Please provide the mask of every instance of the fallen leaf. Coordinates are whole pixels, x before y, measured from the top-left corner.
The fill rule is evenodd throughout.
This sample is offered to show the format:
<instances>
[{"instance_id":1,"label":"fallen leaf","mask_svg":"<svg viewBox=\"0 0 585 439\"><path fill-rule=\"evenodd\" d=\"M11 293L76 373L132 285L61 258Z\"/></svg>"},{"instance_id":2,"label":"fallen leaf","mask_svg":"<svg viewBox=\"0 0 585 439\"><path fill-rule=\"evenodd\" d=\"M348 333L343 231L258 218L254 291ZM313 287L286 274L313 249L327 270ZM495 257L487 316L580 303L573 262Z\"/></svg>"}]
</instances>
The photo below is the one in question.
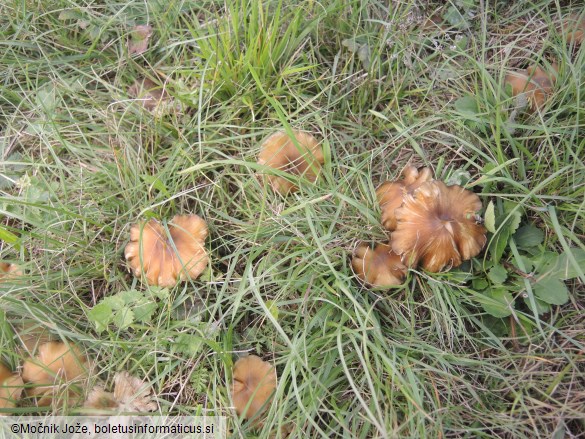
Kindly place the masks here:
<instances>
[{"instance_id":1,"label":"fallen leaf","mask_svg":"<svg viewBox=\"0 0 585 439\"><path fill-rule=\"evenodd\" d=\"M152 35L152 27L149 25L137 25L132 29L128 43L128 50L130 55L135 54L141 54L145 52L148 48L150 38Z\"/></svg>"}]
</instances>

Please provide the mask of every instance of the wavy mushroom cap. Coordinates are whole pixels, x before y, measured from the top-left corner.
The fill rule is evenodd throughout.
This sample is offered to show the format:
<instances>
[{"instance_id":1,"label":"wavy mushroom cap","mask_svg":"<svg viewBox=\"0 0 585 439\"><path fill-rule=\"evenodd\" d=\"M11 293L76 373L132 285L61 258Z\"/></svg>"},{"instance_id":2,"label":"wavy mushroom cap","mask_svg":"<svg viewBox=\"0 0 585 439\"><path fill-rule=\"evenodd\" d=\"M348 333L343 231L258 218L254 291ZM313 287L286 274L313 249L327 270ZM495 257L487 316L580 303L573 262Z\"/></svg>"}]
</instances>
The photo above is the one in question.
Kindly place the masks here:
<instances>
[{"instance_id":1,"label":"wavy mushroom cap","mask_svg":"<svg viewBox=\"0 0 585 439\"><path fill-rule=\"evenodd\" d=\"M324 157L322 149L318 141L310 134L295 130L293 131L296 142L283 131L276 132L267 138L261 145L258 160L258 164L263 165L295 175L302 176L311 182L315 181L324 161ZM273 189L283 195L297 191L298 187L286 179L276 175L264 174Z\"/></svg>"},{"instance_id":2,"label":"wavy mushroom cap","mask_svg":"<svg viewBox=\"0 0 585 439\"><path fill-rule=\"evenodd\" d=\"M271 396L276 387L277 379L276 373L274 367L269 363L254 355L249 355L238 360L234 365L233 372L232 397L238 415L244 414L245 419L253 418L258 413L265 408L264 406Z\"/></svg>"},{"instance_id":3,"label":"wavy mushroom cap","mask_svg":"<svg viewBox=\"0 0 585 439\"><path fill-rule=\"evenodd\" d=\"M531 110L535 111L540 108L542 108L548 97L552 92L556 79L556 74L558 70L556 63L551 64L552 72L547 72L539 66L533 66L523 70L507 74L504 82L512 87L512 95L515 96L524 93L529 101Z\"/></svg>"},{"instance_id":4,"label":"wavy mushroom cap","mask_svg":"<svg viewBox=\"0 0 585 439\"><path fill-rule=\"evenodd\" d=\"M18 374L14 373L4 365L0 363L0 409L5 409L14 408L17 400L19 400L22 394L24 388L24 384L22 378Z\"/></svg>"},{"instance_id":5,"label":"wavy mushroom cap","mask_svg":"<svg viewBox=\"0 0 585 439\"><path fill-rule=\"evenodd\" d=\"M39 347L37 356L34 358L29 358L24 364L22 373L22 377L25 382L35 385L27 389L27 393L31 396L43 396L38 402L39 406L50 405L54 391L58 390L59 385L67 384L74 380L81 379L87 376L88 359L76 345L53 341L44 344Z\"/></svg>"},{"instance_id":6,"label":"wavy mushroom cap","mask_svg":"<svg viewBox=\"0 0 585 439\"><path fill-rule=\"evenodd\" d=\"M208 256L203 244L208 233L206 222L197 215L189 215L187 216L175 216L168 225L168 235L165 229L160 223L153 219L147 222L133 225L130 231L130 240L125 249L125 256L135 276L139 277L143 272L149 284L164 287L172 287L179 281L196 278L206 269L208 262Z\"/></svg>"},{"instance_id":7,"label":"wavy mushroom cap","mask_svg":"<svg viewBox=\"0 0 585 439\"><path fill-rule=\"evenodd\" d=\"M352 267L359 279L370 285L378 287L386 287L400 285L403 283L407 268L402 262L400 256L394 253L389 245L385 244L377 244L373 250L366 244L362 244L358 246L352 259Z\"/></svg>"},{"instance_id":8,"label":"wavy mushroom cap","mask_svg":"<svg viewBox=\"0 0 585 439\"><path fill-rule=\"evenodd\" d=\"M378 202L382 213L381 218L382 224L387 230L391 231L396 228L396 221L395 210L403 204L404 197L407 193L411 193L426 182L432 180L432 172L429 168L425 167L419 170L413 166L408 166L402 171L403 180L388 181L379 186L376 192Z\"/></svg>"},{"instance_id":9,"label":"wavy mushroom cap","mask_svg":"<svg viewBox=\"0 0 585 439\"><path fill-rule=\"evenodd\" d=\"M478 254L486 243L486 229L476 221L477 213L482 207L481 201L477 195L456 185L448 186L438 180L424 184L411 195L406 195L404 205L396 210L397 228L392 234L392 248L409 267L419 264L429 272L439 272L445 267L455 267Z\"/></svg>"}]
</instances>

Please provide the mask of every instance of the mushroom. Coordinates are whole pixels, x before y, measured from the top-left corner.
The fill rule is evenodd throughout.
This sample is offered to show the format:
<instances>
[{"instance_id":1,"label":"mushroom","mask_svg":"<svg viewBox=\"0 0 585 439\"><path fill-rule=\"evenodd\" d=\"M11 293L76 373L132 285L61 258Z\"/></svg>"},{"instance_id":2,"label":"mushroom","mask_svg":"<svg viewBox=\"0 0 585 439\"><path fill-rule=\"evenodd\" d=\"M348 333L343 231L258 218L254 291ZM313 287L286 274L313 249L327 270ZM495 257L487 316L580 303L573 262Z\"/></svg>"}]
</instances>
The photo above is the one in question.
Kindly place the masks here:
<instances>
[{"instance_id":1,"label":"mushroom","mask_svg":"<svg viewBox=\"0 0 585 439\"><path fill-rule=\"evenodd\" d=\"M4 262L0 262L0 281L12 279L17 276L21 276L22 274L20 267L15 264L8 263Z\"/></svg>"},{"instance_id":2,"label":"mushroom","mask_svg":"<svg viewBox=\"0 0 585 439\"><path fill-rule=\"evenodd\" d=\"M572 14L567 17L565 17L561 23L561 30L566 31L566 39L568 43L582 44L585 36L585 19L579 14Z\"/></svg>"},{"instance_id":3,"label":"mushroom","mask_svg":"<svg viewBox=\"0 0 585 439\"><path fill-rule=\"evenodd\" d=\"M203 219L196 215L176 216L171 220L168 226L168 234L163 226L157 221L153 219L147 222L133 225L130 231L130 240L125 249L125 256L135 276L139 277L143 273L145 274L148 284L164 287L173 287L178 281L197 278L205 269L208 263L208 256L203 244L208 233L207 225Z\"/></svg>"},{"instance_id":4,"label":"mushroom","mask_svg":"<svg viewBox=\"0 0 585 439\"><path fill-rule=\"evenodd\" d=\"M258 164L299 176L302 176L311 182L315 181L324 161L324 157L322 149L318 141L310 134L295 130L293 133L296 141L283 131L278 131L265 139L260 148L260 152L258 158ZM283 195L289 194L298 190L297 186L281 176L267 174L265 176L273 189Z\"/></svg>"},{"instance_id":5,"label":"mushroom","mask_svg":"<svg viewBox=\"0 0 585 439\"><path fill-rule=\"evenodd\" d=\"M5 409L14 408L16 401L20 399L24 386L23 381L19 374L13 373L4 365L0 363L0 409Z\"/></svg>"},{"instance_id":6,"label":"mushroom","mask_svg":"<svg viewBox=\"0 0 585 439\"><path fill-rule=\"evenodd\" d=\"M486 230L478 221L477 213L483 205L476 194L457 185L447 186L441 181L425 182L412 194L407 194L403 206L396 210L397 226L391 237L392 248L408 266L415 266L420 262L423 268L431 272L438 272L447 266L455 267L478 254L486 243Z\"/></svg>"},{"instance_id":7,"label":"mushroom","mask_svg":"<svg viewBox=\"0 0 585 439\"><path fill-rule=\"evenodd\" d=\"M238 415L243 415L247 419L251 419L264 409L264 405L268 401L276 387L277 377L274 367L257 356L253 355L249 355L238 360L234 365L233 371L232 398Z\"/></svg>"},{"instance_id":8,"label":"mushroom","mask_svg":"<svg viewBox=\"0 0 585 439\"><path fill-rule=\"evenodd\" d=\"M36 403L40 406L49 405L60 386L68 384L75 380L82 379L87 376L88 359L75 344L52 341L44 344L39 347L37 356L34 358L29 358L24 364L22 374L23 381L34 386L27 389L27 393L31 396L39 396L40 400ZM73 389L69 389L68 395L78 397L79 395Z\"/></svg>"},{"instance_id":9,"label":"mushroom","mask_svg":"<svg viewBox=\"0 0 585 439\"><path fill-rule=\"evenodd\" d=\"M131 375L128 372L124 371L115 374L114 379L114 393L104 391L102 387L96 386L90 393L84 405L85 408L104 410L109 409L116 409L121 412L148 412L156 410L157 406L153 399L151 385L145 385L144 381Z\"/></svg>"},{"instance_id":10,"label":"mushroom","mask_svg":"<svg viewBox=\"0 0 585 439\"><path fill-rule=\"evenodd\" d=\"M388 181L379 186L376 192L377 197L382 213L381 220L383 225L387 230L391 231L396 228L396 222L395 209L399 208L403 203L404 197L407 193L411 193L419 187L422 183L432 180L432 172L429 168L425 167L418 170L413 166L406 166L402 172L403 180Z\"/></svg>"},{"instance_id":11,"label":"mushroom","mask_svg":"<svg viewBox=\"0 0 585 439\"><path fill-rule=\"evenodd\" d=\"M524 93L530 104L530 108L533 112L542 107L552 91L556 80L556 73L559 71L556 62L551 65L553 72L548 72L539 66L532 66L524 70L511 72L505 76L505 83L512 87L512 95L516 96Z\"/></svg>"},{"instance_id":12,"label":"mushroom","mask_svg":"<svg viewBox=\"0 0 585 439\"><path fill-rule=\"evenodd\" d=\"M358 246L352 259L352 267L357 276L364 282L370 285L380 287L386 287L400 285L404 280L406 274L407 268L402 262L400 256L394 253L390 245L384 244L377 244L373 250L366 244L362 244Z\"/></svg>"}]
</instances>

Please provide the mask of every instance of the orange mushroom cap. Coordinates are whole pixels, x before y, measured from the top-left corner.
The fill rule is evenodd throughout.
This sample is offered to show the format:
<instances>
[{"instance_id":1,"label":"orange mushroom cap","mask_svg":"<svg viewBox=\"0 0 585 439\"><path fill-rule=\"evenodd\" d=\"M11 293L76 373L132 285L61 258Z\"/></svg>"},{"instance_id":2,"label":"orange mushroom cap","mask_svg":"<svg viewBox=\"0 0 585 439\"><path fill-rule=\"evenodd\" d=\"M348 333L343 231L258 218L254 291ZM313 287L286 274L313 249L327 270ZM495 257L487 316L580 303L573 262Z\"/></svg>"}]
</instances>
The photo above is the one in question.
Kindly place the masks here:
<instances>
[{"instance_id":1,"label":"orange mushroom cap","mask_svg":"<svg viewBox=\"0 0 585 439\"><path fill-rule=\"evenodd\" d=\"M35 385L26 391L31 396L42 396L38 403L39 406L49 405L52 401L54 392L58 389L58 386L87 376L88 359L76 345L53 341L44 344L39 347L37 356L34 358L29 358L24 364L22 373L22 377L25 382Z\"/></svg>"},{"instance_id":2,"label":"orange mushroom cap","mask_svg":"<svg viewBox=\"0 0 585 439\"><path fill-rule=\"evenodd\" d=\"M232 397L238 415L244 414L245 419L250 419L254 417L262 410L276 388L277 378L274 367L269 363L254 355L249 355L238 360L234 365L233 372Z\"/></svg>"},{"instance_id":3,"label":"orange mushroom cap","mask_svg":"<svg viewBox=\"0 0 585 439\"><path fill-rule=\"evenodd\" d=\"M432 172L429 168L425 167L418 170L413 166L407 166L402 172L403 180L388 181L379 186L376 192L377 197L382 213L381 220L383 225L387 230L391 231L396 228L396 221L395 210L403 204L404 197L407 193L411 193L419 187L424 182L432 180Z\"/></svg>"},{"instance_id":4,"label":"orange mushroom cap","mask_svg":"<svg viewBox=\"0 0 585 439\"><path fill-rule=\"evenodd\" d=\"M19 374L13 373L4 365L0 363L0 409L5 409L14 408L16 401L20 399L24 388L24 384L22 379Z\"/></svg>"},{"instance_id":5,"label":"orange mushroom cap","mask_svg":"<svg viewBox=\"0 0 585 439\"><path fill-rule=\"evenodd\" d=\"M21 276L22 274L20 267L15 264L0 262L0 282L3 280L8 280L18 276Z\"/></svg>"},{"instance_id":6,"label":"orange mushroom cap","mask_svg":"<svg viewBox=\"0 0 585 439\"><path fill-rule=\"evenodd\" d=\"M135 276L139 277L143 272L149 284L164 287L174 286L179 280L195 279L204 271L208 263L208 256L203 244L208 233L206 222L197 215L190 215L186 216L175 216L168 225L169 238L165 229L160 223L153 219L147 222L133 225L130 231L130 240L125 249L125 256Z\"/></svg>"},{"instance_id":7,"label":"orange mushroom cap","mask_svg":"<svg viewBox=\"0 0 585 439\"><path fill-rule=\"evenodd\" d=\"M477 195L456 185L448 187L441 181L426 182L412 194L406 196L403 206L396 210L397 224L396 230L392 234L392 250L402 256L403 261L410 266L416 266L419 262L422 267L431 272L439 272L446 266L455 267L478 254L486 243L486 229L476 221L477 213L482 207L481 201Z\"/></svg>"},{"instance_id":8,"label":"orange mushroom cap","mask_svg":"<svg viewBox=\"0 0 585 439\"><path fill-rule=\"evenodd\" d=\"M516 96L524 93L529 101L531 110L535 111L543 106L549 96L552 92L556 79L556 74L558 71L558 67L556 63L551 64L552 71L548 72L539 66L532 66L524 70L511 72L505 76L505 83L512 87L512 95Z\"/></svg>"},{"instance_id":9,"label":"orange mushroom cap","mask_svg":"<svg viewBox=\"0 0 585 439\"><path fill-rule=\"evenodd\" d=\"M357 276L364 282L370 285L380 287L386 287L400 285L404 280L406 274L407 268L402 262L400 256L393 252L391 246L384 244L377 244L373 250L366 244L362 244L358 246L352 259L352 267Z\"/></svg>"},{"instance_id":10,"label":"orange mushroom cap","mask_svg":"<svg viewBox=\"0 0 585 439\"><path fill-rule=\"evenodd\" d=\"M296 142L287 134L282 131L277 132L265 139L260 148L260 152L258 158L258 164L263 165L295 175L302 176L311 182L315 181L324 161L324 157L322 149L318 141L310 134L295 130L293 132ZM284 178L276 175L264 174L273 189L283 195L289 194L298 190L297 186Z\"/></svg>"}]
</instances>

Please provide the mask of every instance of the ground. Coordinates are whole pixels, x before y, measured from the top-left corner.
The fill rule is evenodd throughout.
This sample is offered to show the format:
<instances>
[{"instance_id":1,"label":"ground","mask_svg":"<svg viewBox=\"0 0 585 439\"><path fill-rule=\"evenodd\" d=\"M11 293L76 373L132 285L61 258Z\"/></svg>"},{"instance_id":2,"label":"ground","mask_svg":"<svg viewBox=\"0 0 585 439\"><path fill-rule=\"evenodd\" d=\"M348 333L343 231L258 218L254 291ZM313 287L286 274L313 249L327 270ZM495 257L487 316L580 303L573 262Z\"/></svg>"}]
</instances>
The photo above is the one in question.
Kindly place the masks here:
<instances>
[{"instance_id":1,"label":"ground","mask_svg":"<svg viewBox=\"0 0 585 439\"><path fill-rule=\"evenodd\" d=\"M0 260L18 265L22 273L0 283L0 361L17 371L24 360L23 331L36 334L39 330L82 347L96 364L86 388L98 383L111 390L114 373L125 370L152 384L160 412L225 415L235 437L451 437L561 438L585 435L585 261L585 149L582 100L585 53L578 36L583 2L491 2L468 0L450 2L306 1L67 1L4 1L0 3ZM430 166L436 179L459 184L479 194L486 226L491 230L486 247L473 261L443 274L412 269L402 286L382 290L361 285L351 269L351 256L358 243L387 242L374 189L382 182L397 178L405 165ZM130 273L123 257L132 224L150 218L168 222L176 214L198 214L208 223L210 263L202 276L169 289L152 288ZM309 131L324 147L325 164L315 185L301 180L299 192L283 198L258 178L257 157L262 139L282 129ZM233 361L250 352L275 365L279 383L260 428L236 417L229 391ZM507 74L540 65L550 82L537 88L543 101L505 86ZM19 413L34 413L33 403L24 402Z\"/></svg>"}]
</instances>

